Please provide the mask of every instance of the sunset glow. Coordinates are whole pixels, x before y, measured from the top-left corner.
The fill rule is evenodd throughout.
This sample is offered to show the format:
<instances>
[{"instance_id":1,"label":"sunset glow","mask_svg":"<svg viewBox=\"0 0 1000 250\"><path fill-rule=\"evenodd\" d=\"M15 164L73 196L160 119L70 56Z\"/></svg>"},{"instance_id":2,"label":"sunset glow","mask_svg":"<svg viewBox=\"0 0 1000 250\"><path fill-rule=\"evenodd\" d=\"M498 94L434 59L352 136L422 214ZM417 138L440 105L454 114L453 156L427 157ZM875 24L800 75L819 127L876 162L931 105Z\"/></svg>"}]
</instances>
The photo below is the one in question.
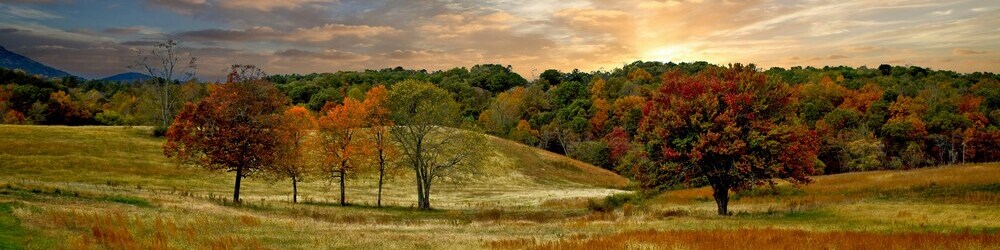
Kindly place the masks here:
<instances>
[{"instance_id":1,"label":"sunset glow","mask_svg":"<svg viewBox=\"0 0 1000 250\"><path fill-rule=\"evenodd\" d=\"M83 76L98 77L120 72L132 58L130 50L168 37L182 41L184 49L201 60L201 76L211 79L221 77L221 69L232 62L257 64L273 73L303 73L399 66L434 70L485 63L511 64L516 71L533 79L531 74L548 68L589 71L618 66L636 60L732 62L754 63L764 66L797 66L907 64L963 72L1000 71L1000 2L983 0L939 1L915 0L869 1L784 1L768 0L734 1L634 0L618 1L588 0L550 1L499 0L495 1L380 1L324 0L242 1L220 0L75 1L54 0L50 1L1 1L0 6L0 46Z\"/></svg>"}]
</instances>

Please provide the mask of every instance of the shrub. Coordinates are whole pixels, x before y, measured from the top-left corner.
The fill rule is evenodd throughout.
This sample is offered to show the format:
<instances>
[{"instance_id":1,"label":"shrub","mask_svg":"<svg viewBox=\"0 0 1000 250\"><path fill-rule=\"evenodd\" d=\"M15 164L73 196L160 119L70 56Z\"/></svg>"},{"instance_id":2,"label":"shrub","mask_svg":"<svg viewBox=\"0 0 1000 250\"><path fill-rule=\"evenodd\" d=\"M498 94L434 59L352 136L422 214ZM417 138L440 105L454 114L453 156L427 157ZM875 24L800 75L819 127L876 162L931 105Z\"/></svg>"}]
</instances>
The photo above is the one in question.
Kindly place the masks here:
<instances>
[{"instance_id":1,"label":"shrub","mask_svg":"<svg viewBox=\"0 0 1000 250\"><path fill-rule=\"evenodd\" d=\"M166 127L159 126L155 126L152 131L152 135L155 137L163 137L166 135L168 128Z\"/></svg>"},{"instance_id":2,"label":"shrub","mask_svg":"<svg viewBox=\"0 0 1000 250\"><path fill-rule=\"evenodd\" d=\"M600 212L609 212L622 207L627 204L638 205L644 200L640 194L632 193L618 193L605 197L603 201L599 201L592 199L588 201L588 207L591 211Z\"/></svg>"},{"instance_id":3,"label":"shrub","mask_svg":"<svg viewBox=\"0 0 1000 250\"><path fill-rule=\"evenodd\" d=\"M105 110L97 115L93 118L102 124L107 125L126 125L126 120L124 116L114 111L110 110Z\"/></svg>"},{"instance_id":4,"label":"shrub","mask_svg":"<svg viewBox=\"0 0 1000 250\"><path fill-rule=\"evenodd\" d=\"M607 169L612 169L610 158L610 148L605 142L599 141L585 141L572 146L569 156L572 158L597 166Z\"/></svg>"}]
</instances>

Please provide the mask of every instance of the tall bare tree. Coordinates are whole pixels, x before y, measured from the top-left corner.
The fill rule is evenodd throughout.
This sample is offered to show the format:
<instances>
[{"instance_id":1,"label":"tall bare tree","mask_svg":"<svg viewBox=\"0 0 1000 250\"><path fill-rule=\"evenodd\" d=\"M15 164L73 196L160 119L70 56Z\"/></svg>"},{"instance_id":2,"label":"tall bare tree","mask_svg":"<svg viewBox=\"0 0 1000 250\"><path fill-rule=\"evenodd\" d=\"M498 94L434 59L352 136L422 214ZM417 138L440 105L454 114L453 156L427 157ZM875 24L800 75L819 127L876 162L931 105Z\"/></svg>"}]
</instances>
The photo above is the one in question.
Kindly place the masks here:
<instances>
[{"instance_id":1,"label":"tall bare tree","mask_svg":"<svg viewBox=\"0 0 1000 250\"><path fill-rule=\"evenodd\" d=\"M171 40L168 40L158 43L148 50L137 50L137 58L135 62L126 68L133 70L138 70L145 71L153 80L158 88L157 101L161 110L159 127L165 128L169 126L173 118L174 106L171 96L171 86L176 82L184 82L193 79L196 75L196 58L189 54L185 55L178 51L179 41ZM185 57L186 66L181 60Z\"/></svg>"}]
</instances>

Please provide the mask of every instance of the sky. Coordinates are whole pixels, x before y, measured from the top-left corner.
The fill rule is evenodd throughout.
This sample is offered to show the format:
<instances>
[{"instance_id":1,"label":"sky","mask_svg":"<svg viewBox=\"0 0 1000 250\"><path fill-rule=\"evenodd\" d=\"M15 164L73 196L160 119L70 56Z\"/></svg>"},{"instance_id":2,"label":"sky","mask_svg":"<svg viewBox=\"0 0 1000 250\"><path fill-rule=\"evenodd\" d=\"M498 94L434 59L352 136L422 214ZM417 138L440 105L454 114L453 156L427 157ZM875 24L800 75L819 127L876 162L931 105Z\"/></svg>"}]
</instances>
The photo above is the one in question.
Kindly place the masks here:
<instances>
[{"instance_id":1,"label":"sky","mask_svg":"<svg viewBox=\"0 0 1000 250\"><path fill-rule=\"evenodd\" d=\"M328 72L396 67L436 70L490 63L508 65L530 80L546 69L595 71L609 70L637 60L685 62L704 61L717 64L752 63L766 67L817 66L846 66L911 65L961 72L1000 72L1000 0L878 0L802 0L720 0L484 0L480 1L428 0L137 0L122 1L54 0L0 0L0 46L79 76L97 78L124 72L138 59L136 53L166 39L180 40L183 53L197 58L199 79L220 80L229 64L254 64L273 74Z\"/></svg>"}]
</instances>

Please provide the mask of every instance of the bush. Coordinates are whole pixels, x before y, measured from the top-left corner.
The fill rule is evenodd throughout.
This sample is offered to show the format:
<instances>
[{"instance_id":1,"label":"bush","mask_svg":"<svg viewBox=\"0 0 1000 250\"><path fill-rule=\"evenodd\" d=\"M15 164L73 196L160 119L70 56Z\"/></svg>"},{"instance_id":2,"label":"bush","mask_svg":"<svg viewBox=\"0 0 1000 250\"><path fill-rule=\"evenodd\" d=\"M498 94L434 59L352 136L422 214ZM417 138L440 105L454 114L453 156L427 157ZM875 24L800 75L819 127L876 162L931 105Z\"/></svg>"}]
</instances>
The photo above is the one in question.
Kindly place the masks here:
<instances>
[{"instance_id":1,"label":"bush","mask_svg":"<svg viewBox=\"0 0 1000 250\"><path fill-rule=\"evenodd\" d=\"M592 199L588 201L588 207L591 211L600 212L609 212L622 207L627 204L638 205L644 200L640 194L634 193L618 193L605 197L603 201L599 201Z\"/></svg>"},{"instance_id":2,"label":"bush","mask_svg":"<svg viewBox=\"0 0 1000 250\"><path fill-rule=\"evenodd\" d=\"M102 124L107 125L125 125L126 121L125 117L118 113L114 111L110 110L105 110L97 115L93 118Z\"/></svg>"},{"instance_id":3,"label":"bush","mask_svg":"<svg viewBox=\"0 0 1000 250\"><path fill-rule=\"evenodd\" d=\"M168 128L166 127L159 126L155 126L152 132L154 137L163 137L166 135Z\"/></svg>"},{"instance_id":4,"label":"bush","mask_svg":"<svg viewBox=\"0 0 1000 250\"><path fill-rule=\"evenodd\" d=\"M585 141L572 146L569 156L572 158L597 166L607 169L612 169L613 167L610 161L610 149L608 145L601 141Z\"/></svg>"}]
</instances>

